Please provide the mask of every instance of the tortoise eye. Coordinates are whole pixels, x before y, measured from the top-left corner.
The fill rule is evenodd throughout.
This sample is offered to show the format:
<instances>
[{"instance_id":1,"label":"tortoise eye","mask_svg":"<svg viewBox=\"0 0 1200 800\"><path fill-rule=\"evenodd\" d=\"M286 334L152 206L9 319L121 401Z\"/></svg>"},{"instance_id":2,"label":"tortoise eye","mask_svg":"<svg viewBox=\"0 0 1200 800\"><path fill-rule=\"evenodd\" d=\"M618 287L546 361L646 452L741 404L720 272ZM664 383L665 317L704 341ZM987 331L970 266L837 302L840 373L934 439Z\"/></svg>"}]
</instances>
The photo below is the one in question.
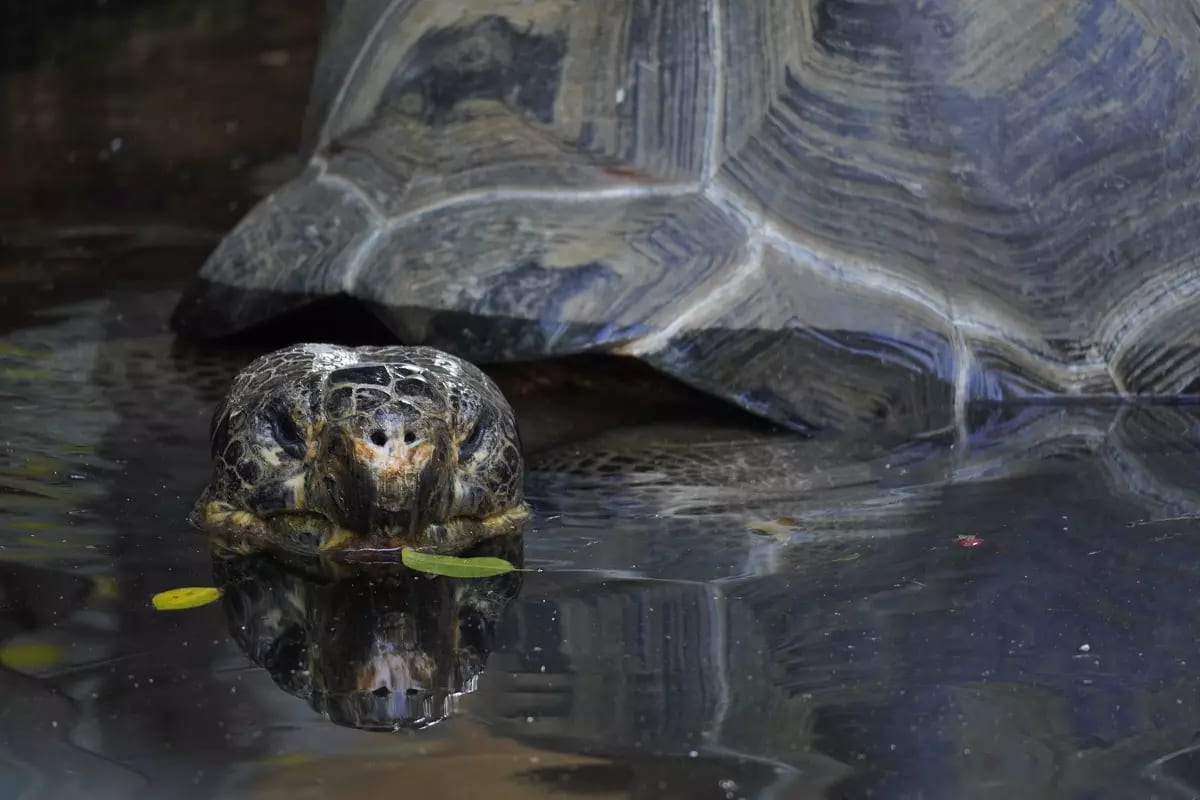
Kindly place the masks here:
<instances>
[{"instance_id":1,"label":"tortoise eye","mask_svg":"<svg viewBox=\"0 0 1200 800\"><path fill-rule=\"evenodd\" d=\"M230 441L230 427L231 423L230 414L226 409L217 417L213 418L210 433L210 449L212 457L218 457L224 452Z\"/></svg>"},{"instance_id":2,"label":"tortoise eye","mask_svg":"<svg viewBox=\"0 0 1200 800\"><path fill-rule=\"evenodd\" d=\"M263 420L270 432L273 439L286 453L294 458L303 459L307 451L307 444L302 433L285 404L277 399L273 399L265 405L260 413Z\"/></svg>"},{"instance_id":3,"label":"tortoise eye","mask_svg":"<svg viewBox=\"0 0 1200 800\"><path fill-rule=\"evenodd\" d=\"M479 449L483 444L489 426L495 424L495 413L485 408L481 408L468 436L463 440L459 447L459 463L467 462Z\"/></svg>"}]
</instances>

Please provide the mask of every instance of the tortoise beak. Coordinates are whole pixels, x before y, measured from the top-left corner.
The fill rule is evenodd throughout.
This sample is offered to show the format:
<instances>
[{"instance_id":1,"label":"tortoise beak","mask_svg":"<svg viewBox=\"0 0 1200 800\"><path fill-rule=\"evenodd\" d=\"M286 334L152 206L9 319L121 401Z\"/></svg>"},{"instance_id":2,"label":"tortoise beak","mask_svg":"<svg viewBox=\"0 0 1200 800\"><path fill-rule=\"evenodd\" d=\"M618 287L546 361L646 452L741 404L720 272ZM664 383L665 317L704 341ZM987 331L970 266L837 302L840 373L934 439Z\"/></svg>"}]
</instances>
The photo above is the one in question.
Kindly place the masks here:
<instances>
[{"instance_id":1,"label":"tortoise beak","mask_svg":"<svg viewBox=\"0 0 1200 800\"><path fill-rule=\"evenodd\" d=\"M444 456L447 449L428 441L407 445L401 441L382 447L368 442L354 432L336 428L326 428L310 480L310 503L347 529L373 542L410 538L430 523L443 520L448 511L450 499L449 467Z\"/></svg>"}]
</instances>

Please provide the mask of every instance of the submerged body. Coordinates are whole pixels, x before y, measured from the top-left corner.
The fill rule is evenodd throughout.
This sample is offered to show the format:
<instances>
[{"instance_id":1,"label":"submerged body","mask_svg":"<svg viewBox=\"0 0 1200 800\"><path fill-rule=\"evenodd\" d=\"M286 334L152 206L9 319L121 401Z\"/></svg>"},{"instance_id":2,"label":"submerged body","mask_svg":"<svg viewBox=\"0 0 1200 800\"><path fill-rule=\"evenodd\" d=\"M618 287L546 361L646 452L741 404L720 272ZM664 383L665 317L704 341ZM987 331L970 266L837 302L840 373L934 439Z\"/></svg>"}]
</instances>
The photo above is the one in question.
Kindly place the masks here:
<instances>
[{"instance_id":1,"label":"submerged body","mask_svg":"<svg viewBox=\"0 0 1200 800\"><path fill-rule=\"evenodd\" d=\"M523 498L523 459L513 412L497 386L475 366L429 347L347 347L303 343L262 356L240 371L213 419L210 440L214 467L212 479L193 510L192 520L239 551L277 548L304 553L388 549L404 546L445 553L459 552L485 539L518 532L529 512Z\"/></svg>"}]
</instances>

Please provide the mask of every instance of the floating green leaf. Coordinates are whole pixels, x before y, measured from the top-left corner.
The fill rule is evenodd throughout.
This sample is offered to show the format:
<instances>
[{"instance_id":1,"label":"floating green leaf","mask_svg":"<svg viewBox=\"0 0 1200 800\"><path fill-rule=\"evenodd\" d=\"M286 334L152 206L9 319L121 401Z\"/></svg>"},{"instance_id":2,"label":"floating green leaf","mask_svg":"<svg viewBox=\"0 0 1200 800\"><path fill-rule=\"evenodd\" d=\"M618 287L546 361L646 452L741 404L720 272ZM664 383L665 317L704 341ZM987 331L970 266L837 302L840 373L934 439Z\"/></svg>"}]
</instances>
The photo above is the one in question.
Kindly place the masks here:
<instances>
[{"instance_id":1,"label":"floating green leaf","mask_svg":"<svg viewBox=\"0 0 1200 800\"><path fill-rule=\"evenodd\" d=\"M419 552L406 547L401 550L402 563L410 569L447 577L460 578L482 578L511 572L516 569L509 561L495 557L479 557L465 558Z\"/></svg>"},{"instance_id":2,"label":"floating green leaf","mask_svg":"<svg viewBox=\"0 0 1200 800\"><path fill-rule=\"evenodd\" d=\"M221 589L213 587L182 587L155 594L151 601L156 609L161 611L189 609L209 604L221 597Z\"/></svg>"}]
</instances>

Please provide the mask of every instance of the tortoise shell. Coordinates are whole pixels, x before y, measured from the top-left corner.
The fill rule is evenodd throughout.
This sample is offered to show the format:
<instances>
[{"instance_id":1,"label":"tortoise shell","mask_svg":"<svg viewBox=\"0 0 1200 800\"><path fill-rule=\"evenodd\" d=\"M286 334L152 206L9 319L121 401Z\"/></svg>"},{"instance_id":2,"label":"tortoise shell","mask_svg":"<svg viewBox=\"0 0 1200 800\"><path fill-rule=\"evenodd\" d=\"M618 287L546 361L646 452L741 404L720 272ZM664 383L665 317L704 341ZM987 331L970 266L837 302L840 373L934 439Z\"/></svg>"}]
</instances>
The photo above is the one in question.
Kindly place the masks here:
<instances>
[{"instance_id":1,"label":"tortoise shell","mask_svg":"<svg viewBox=\"0 0 1200 800\"><path fill-rule=\"evenodd\" d=\"M885 424L915 433L954 425L972 402L1071 396L1192 394L1200 351L1190 323L1196 302L1200 183L1200 38L1189 6L1160 0L892 0L410 0L332 2L303 134L307 169L257 205L214 251L175 313L178 330L203 337L229 334L326 297L345 295L361 301L405 343L433 345L479 363L593 352L632 355L692 385L787 426L852 430Z\"/></svg>"}]
</instances>

